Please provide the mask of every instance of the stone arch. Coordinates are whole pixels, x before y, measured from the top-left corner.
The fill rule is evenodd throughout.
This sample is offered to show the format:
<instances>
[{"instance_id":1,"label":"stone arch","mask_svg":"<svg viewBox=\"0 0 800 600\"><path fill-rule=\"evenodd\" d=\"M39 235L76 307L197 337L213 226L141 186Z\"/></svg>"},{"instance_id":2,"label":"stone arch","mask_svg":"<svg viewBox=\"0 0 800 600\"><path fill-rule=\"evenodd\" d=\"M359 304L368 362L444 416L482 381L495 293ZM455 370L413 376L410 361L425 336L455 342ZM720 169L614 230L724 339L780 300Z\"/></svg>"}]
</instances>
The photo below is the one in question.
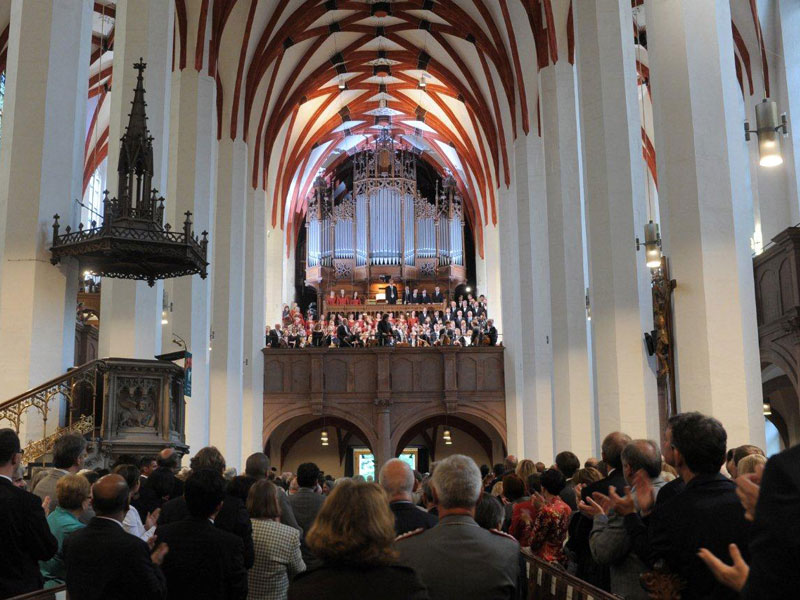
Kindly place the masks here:
<instances>
[{"instance_id":1,"label":"stone arch","mask_svg":"<svg viewBox=\"0 0 800 600\"><path fill-rule=\"evenodd\" d=\"M369 438L363 430L357 426L353 424L350 420L338 417L330 417L329 416L316 418L301 425L291 432L281 444L280 455L280 464L285 464L287 457L294 446L301 438L313 431L327 426L341 429L350 433L354 434L361 439L366 441L370 451L375 452L375 447L370 444ZM340 454L340 462L343 458L343 454ZM340 447L340 453L343 451Z\"/></svg>"},{"instance_id":2,"label":"stone arch","mask_svg":"<svg viewBox=\"0 0 800 600\"><path fill-rule=\"evenodd\" d=\"M374 425L361 416L334 405L325 405L324 412L314 411L309 404L303 405L294 405L285 410L277 411L265 418L262 430L262 446L266 446L272 434L279 426L296 417L306 416L319 417L323 416L341 419L350 423L363 434L363 438L369 447L373 449L378 448L378 439L376 435Z\"/></svg>"}]
</instances>

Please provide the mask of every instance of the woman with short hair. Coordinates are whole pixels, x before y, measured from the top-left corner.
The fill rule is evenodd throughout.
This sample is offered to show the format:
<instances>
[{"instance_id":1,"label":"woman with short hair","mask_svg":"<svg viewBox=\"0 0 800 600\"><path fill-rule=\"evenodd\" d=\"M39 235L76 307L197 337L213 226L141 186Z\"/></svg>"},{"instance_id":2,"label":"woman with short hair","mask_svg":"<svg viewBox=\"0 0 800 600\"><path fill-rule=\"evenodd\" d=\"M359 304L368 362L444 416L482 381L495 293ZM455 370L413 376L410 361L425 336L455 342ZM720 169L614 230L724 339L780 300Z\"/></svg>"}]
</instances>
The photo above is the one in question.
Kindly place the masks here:
<instances>
[{"instance_id":1,"label":"woman with short hair","mask_svg":"<svg viewBox=\"0 0 800 600\"><path fill-rule=\"evenodd\" d=\"M56 493L58 505L47 517L47 522L51 532L58 542L58 551L51 559L39 562L40 570L44 580L45 589L65 584L66 568L63 555L63 542L73 532L87 526L78 519L88 508L91 495L89 481L84 476L76 474L69 474L58 480L56 487Z\"/></svg>"},{"instance_id":2,"label":"woman with short hair","mask_svg":"<svg viewBox=\"0 0 800 600\"><path fill-rule=\"evenodd\" d=\"M307 569L301 555L299 531L280 522L281 513L277 487L269 480L259 480L251 486L247 500L247 509L250 515L255 556L254 566L248 571L248 600L286 600L290 582L298 573Z\"/></svg>"},{"instance_id":3,"label":"woman with short hair","mask_svg":"<svg viewBox=\"0 0 800 600\"><path fill-rule=\"evenodd\" d=\"M321 567L300 575L290 586L289 599L303 599L328 600L362 598L380 598L384 600L425 600L429 598L427 590L412 569L398 564L396 554L392 546L395 539L395 518L388 505L386 494L379 485L372 483L360 483L350 480L344 480L336 485L322 507L314 524L306 535L306 543L313 554L324 562Z\"/></svg>"},{"instance_id":4,"label":"woman with short hair","mask_svg":"<svg viewBox=\"0 0 800 600\"><path fill-rule=\"evenodd\" d=\"M536 494L531 498L538 506L538 511L532 522L529 539L530 549L534 555L546 561L566 565L567 559L563 547L567 534L572 510L559 496L566 483L564 476L556 469L547 469L541 476L540 480L542 488L542 495Z\"/></svg>"}]
</instances>

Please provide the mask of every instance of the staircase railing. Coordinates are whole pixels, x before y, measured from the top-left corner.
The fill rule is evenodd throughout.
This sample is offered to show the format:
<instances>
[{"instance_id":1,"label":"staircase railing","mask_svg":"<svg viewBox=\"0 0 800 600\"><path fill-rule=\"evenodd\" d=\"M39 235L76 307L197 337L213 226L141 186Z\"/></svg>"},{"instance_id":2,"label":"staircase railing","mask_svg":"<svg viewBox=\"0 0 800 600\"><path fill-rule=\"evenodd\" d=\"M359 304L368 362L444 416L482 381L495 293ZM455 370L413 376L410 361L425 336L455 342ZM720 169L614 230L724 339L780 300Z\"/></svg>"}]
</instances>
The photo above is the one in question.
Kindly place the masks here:
<instances>
[{"instance_id":1,"label":"staircase railing","mask_svg":"<svg viewBox=\"0 0 800 600\"><path fill-rule=\"evenodd\" d=\"M26 461L33 461L46 455L58 438L68 433L77 432L83 434L91 433L95 426L95 417L97 413L98 393L102 379L102 374L107 368L105 360L94 360L16 396L7 401L0 403L0 422L7 420L18 434L26 414L31 408L40 414L43 425L41 438L30 442L24 450ZM58 424L54 430L48 433L48 421L53 410L57 410L61 403L66 407L64 425Z\"/></svg>"}]
</instances>

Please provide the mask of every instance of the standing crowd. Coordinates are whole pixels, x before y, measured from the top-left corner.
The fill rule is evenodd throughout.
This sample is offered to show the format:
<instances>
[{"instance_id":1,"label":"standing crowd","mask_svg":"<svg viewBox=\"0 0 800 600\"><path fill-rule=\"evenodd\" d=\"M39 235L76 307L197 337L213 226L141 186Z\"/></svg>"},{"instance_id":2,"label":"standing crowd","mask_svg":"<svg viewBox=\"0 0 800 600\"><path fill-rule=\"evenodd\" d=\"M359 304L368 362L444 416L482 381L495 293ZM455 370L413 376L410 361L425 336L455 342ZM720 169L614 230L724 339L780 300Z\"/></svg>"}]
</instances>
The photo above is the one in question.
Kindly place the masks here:
<instances>
[{"instance_id":1,"label":"standing crowd","mask_svg":"<svg viewBox=\"0 0 800 600\"><path fill-rule=\"evenodd\" d=\"M457 454L432 464L432 474L419 474L398 458L384 463L375 484L358 477L333 480L312 463L301 464L295 473L279 475L262 452L248 457L244 474L236 476L216 447L203 448L192 457L189 468L179 469L179 455L169 447L153 458L120 457L111 472L84 470L87 443L80 435L65 435L55 443L52 468L39 471L28 485L20 475L20 441L13 429L0 429L0 599L65 584L71 600L121 598L263 599L350 598L413 599L526 598L526 553L624 598L749 599L792 598L800 587L800 445L767 459L755 445L728 449L726 432L718 420L693 412L670 418L662 445L614 431L603 440L601 457L583 461L569 451L558 453L552 466L511 456L492 468Z\"/></svg>"}]
</instances>

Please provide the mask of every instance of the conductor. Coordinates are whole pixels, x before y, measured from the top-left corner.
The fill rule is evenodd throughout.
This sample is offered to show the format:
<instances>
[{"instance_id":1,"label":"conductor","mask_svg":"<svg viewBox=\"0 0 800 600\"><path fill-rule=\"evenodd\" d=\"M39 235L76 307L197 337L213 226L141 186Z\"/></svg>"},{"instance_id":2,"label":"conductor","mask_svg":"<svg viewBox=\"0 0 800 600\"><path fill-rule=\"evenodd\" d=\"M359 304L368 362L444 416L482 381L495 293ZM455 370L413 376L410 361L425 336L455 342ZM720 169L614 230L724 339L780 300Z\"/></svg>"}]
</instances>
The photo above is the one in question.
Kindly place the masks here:
<instances>
[{"instance_id":1,"label":"conductor","mask_svg":"<svg viewBox=\"0 0 800 600\"><path fill-rule=\"evenodd\" d=\"M378 342L380 346L392 345L394 341L394 338L391 325L389 321L389 317L388 313L384 313L381 320L378 324L377 328L378 338Z\"/></svg>"},{"instance_id":2,"label":"conductor","mask_svg":"<svg viewBox=\"0 0 800 600\"><path fill-rule=\"evenodd\" d=\"M396 305L398 298L398 290L393 280L389 284L385 289L385 296L388 304Z\"/></svg>"}]
</instances>

